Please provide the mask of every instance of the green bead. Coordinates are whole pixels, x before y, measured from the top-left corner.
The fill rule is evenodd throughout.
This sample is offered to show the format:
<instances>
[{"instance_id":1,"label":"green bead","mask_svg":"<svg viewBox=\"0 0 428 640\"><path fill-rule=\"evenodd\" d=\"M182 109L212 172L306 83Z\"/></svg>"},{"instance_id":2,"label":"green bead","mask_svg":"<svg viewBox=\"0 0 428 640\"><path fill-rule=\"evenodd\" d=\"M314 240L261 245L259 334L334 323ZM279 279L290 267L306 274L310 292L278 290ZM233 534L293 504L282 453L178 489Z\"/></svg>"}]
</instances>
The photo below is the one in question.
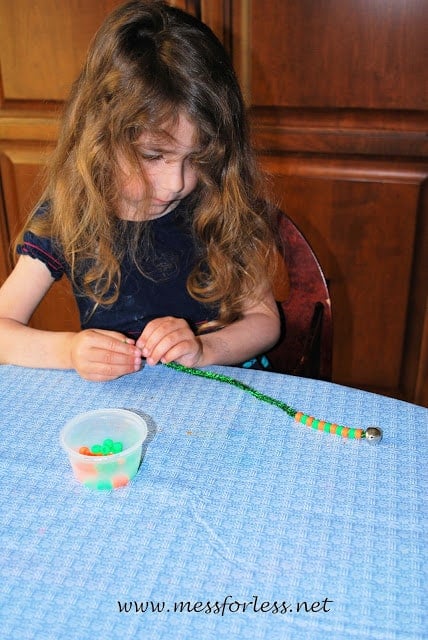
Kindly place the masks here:
<instances>
[{"instance_id":1,"label":"green bead","mask_svg":"<svg viewBox=\"0 0 428 640\"><path fill-rule=\"evenodd\" d=\"M108 449L112 450L113 445L114 443L112 439L108 438L103 441L103 446L108 448Z\"/></svg>"},{"instance_id":2,"label":"green bead","mask_svg":"<svg viewBox=\"0 0 428 640\"><path fill-rule=\"evenodd\" d=\"M336 435L338 435L338 436L342 435L342 434L344 427L339 425L339 426L336 427Z\"/></svg>"},{"instance_id":3,"label":"green bead","mask_svg":"<svg viewBox=\"0 0 428 640\"><path fill-rule=\"evenodd\" d=\"M355 438L355 435L356 429L352 428L351 427L348 433L348 438L353 439Z\"/></svg>"},{"instance_id":4,"label":"green bead","mask_svg":"<svg viewBox=\"0 0 428 640\"><path fill-rule=\"evenodd\" d=\"M330 433L331 424L333 423L330 422L326 422L324 426L324 427L323 431L329 433Z\"/></svg>"},{"instance_id":5,"label":"green bead","mask_svg":"<svg viewBox=\"0 0 428 640\"><path fill-rule=\"evenodd\" d=\"M97 444L94 444L91 448L91 452L94 453L102 453L102 449L101 445Z\"/></svg>"},{"instance_id":6,"label":"green bead","mask_svg":"<svg viewBox=\"0 0 428 640\"><path fill-rule=\"evenodd\" d=\"M122 442L114 442L113 445L112 449L113 453L119 453L123 451L123 446Z\"/></svg>"},{"instance_id":7,"label":"green bead","mask_svg":"<svg viewBox=\"0 0 428 640\"><path fill-rule=\"evenodd\" d=\"M101 490L112 490L113 488L113 483L107 480L100 480L96 485L96 489Z\"/></svg>"},{"instance_id":8,"label":"green bead","mask_svg":"<svg viewBox=\"0 0 428 640\"><path fill-rule=\"evenodd\" d=\"M314 429L318 429L319 423L320 422L319 419L315 419L312 424L312 428Z\"/></svg>"},{"instance_id":9,"label":"green bead","mask_svg":"<svg viewBox=\"0 0 428 640\"><path fill-rule=\"evenodd\" d=\"M307 414L303 414L300 420L301 423L305 425L306 425L307 420L309 416Z\"/></svg>"}]
</instances>

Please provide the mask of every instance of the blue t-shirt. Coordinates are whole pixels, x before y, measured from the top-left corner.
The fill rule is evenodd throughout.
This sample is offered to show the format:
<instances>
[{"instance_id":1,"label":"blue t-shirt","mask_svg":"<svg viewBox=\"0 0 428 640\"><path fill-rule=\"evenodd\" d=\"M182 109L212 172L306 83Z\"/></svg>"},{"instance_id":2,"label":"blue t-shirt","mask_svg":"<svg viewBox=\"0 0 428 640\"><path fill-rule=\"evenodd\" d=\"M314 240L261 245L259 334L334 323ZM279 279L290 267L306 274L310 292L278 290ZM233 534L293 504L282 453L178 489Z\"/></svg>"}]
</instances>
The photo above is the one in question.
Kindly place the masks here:
<instances>
[{"instance_id":1,"label":"blue t-shirt","mask_svg":"<svg viewBox=\"0 0 428 640\"><path fill-rule=\"evenodd\" d=\"M121 279L119 297L112 305L96 305L79 290L79 277L73 286L73 290L79 310L82 329L91 328L105 329L119 331L132 338L137 339L147 323L154 318L172 316L186 319L194 330L202 323L216 318L217 312L216 308L200 303L190 296L186 287L188 276L198 260L198 249L190 228L188 206L184 200L171 212L147 223L150 227L150 242L145 242L138 256L144 276L126 252L121 264ZM43 262L47 267L55 280L60 279L64 274L70 278L70 267L65 261L61 251L51 239L37 236L28 230L17 250L19 254L30 256ZM126 233L132 233L141 222L125 222ZM35 215L43 215L46 209L42 207Z\"/></svg>"}]
</instances>

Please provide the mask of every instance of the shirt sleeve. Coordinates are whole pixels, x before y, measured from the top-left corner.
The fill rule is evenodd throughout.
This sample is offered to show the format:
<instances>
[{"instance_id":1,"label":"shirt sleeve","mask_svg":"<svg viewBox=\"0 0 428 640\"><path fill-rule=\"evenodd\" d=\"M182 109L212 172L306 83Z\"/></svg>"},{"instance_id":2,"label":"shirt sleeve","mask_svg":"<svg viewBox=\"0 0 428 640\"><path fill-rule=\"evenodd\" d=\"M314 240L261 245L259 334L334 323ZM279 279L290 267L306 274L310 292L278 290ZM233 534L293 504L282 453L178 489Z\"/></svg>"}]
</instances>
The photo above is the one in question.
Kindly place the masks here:
<instances>
[{"instance_id":1,"label":"shirt sleeve","mask_svg":"<svg viewBox=\"0 0 428 640\"><path fill-rule=\"evenodd\" d=\"M66 271L63 260L62 258L54 247L50 238L40 237L30 231L26 231L23 238L23 242L17 246L17 253L20 255L26 255L41 261L49 270L52 276L55 280L59 280Z\"/></svg>"}]
</instances>

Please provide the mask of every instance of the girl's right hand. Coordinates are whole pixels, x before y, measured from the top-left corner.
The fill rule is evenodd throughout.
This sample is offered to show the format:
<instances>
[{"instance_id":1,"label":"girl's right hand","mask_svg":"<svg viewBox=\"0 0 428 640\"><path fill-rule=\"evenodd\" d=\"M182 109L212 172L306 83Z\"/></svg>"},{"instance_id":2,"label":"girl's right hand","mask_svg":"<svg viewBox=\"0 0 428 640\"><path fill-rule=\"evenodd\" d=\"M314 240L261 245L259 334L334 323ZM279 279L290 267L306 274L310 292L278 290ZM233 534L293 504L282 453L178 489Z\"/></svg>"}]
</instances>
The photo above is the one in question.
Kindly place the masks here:
<instances>
[{"instance_id":1,"label":"girl's right hand","mask_svg":"<svg viewBox=\"0 0 428 640\"><path fill-rule=\"evenodd\" d=\"M136 347L133 340L118 332L106 330L92 329L87 329L73 335L70 347L70 356L72 365L82 378L93 381L108 381L137 371L141 368L142 358L141 350Z\"/></svg>"}]
</instances>

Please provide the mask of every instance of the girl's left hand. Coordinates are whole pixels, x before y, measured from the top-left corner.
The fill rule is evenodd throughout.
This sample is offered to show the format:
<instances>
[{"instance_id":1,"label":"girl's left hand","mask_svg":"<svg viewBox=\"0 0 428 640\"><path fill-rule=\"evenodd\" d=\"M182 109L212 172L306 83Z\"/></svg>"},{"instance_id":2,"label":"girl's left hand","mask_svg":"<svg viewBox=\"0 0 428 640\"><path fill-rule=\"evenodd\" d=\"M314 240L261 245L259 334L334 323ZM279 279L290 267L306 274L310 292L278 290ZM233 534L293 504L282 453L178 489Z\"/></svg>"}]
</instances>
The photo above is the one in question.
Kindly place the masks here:
<instances>
[{"instance_id":1,"label":"girl's left hand","mask_svg":"<svg viewBox=\"0 0 428 640\"><path fill-rule=\"evenodd\" d=\"M198 365L202 357L203 348L202 343L199 337L195 336L188 323L184 319L166 316L150 321L146 326L135 344L142 352L144 358L149 365L155 365L160 361L166 363L175 361L186 366L192 367Z\"/></svg>"}]
</instances>

